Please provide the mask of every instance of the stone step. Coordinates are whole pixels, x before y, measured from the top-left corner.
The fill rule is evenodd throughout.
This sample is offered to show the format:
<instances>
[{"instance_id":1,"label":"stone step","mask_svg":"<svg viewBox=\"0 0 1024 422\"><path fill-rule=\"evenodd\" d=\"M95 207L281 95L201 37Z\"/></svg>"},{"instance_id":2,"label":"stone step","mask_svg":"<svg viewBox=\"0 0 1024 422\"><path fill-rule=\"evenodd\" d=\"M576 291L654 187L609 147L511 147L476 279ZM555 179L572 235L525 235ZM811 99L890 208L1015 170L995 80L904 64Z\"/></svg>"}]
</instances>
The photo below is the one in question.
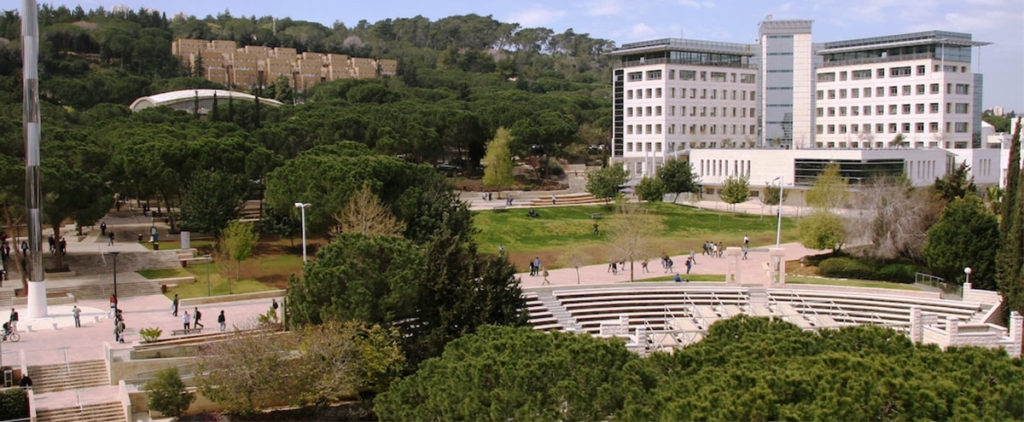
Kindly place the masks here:
<instances>
[{"instance_id":1,"label":"stone step","mask_svg":"<svg viewBox=\"0 0 1024 422\"><path fill-rule=\"evenodd\" d=\"M98 386L110 385L105 362L101 360L72 362L68 364L56 364L36 366L30 366L28 371L33 380L33 390L37 393L42 393Z\"/></svg>"},{"instance_id":2,"label":"stone step","mask_svg":"<svg viewBox=\"0 0 1024 422\"><path fill-rule=\"evenodd\" d=\"M37 409L36 422L104 422L125 421L125 416L120 402L105 403L87 405L80 407L76 407L53 409Z\"/></svg>"}]
</instances>

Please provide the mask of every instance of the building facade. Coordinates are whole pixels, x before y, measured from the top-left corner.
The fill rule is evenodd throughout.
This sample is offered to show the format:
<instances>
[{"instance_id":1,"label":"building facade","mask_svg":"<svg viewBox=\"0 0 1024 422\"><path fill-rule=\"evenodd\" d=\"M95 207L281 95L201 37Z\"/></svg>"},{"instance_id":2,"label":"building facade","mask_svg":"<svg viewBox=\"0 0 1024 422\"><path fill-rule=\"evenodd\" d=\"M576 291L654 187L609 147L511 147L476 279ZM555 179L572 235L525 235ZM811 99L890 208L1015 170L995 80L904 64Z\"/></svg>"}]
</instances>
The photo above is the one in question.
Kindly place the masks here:
<instances>
[{"instance_id":1,"label":"building facade","mask_svg":"<svg viewBox=\"0 0 1024 422\"><path fill-rule=\"evenodd\" d=\"M619 59L613 71L612 162L624 166L632 180L654 176L662 163L671 158L688 159L705 186L721 185L729 177L746 177L754 188L781 177L787 186L805 186L814 181L807 176L834 160L858 184L864 175L906 176L915 186L929 185L964 161L971 166L977 184L997 184L999 174L994 151L984 151L981 133L981 77L971 66L972 48L988 44L972 40L971 34L933 31L814 44L811 37L812 20L775 21L761 22L757 45L678 39L663 39L627 44L611 53Z\"/></svg>"},{"instance_id":2,"label":"building facade","mask_svg":"<svg viewBox=\"0 0 1024 422\"><path fill-rule=\"evenodd\" d=\"M614 53L620 60L613 72L613 155L635 176L653 174L666 159L682 156L691 149L712 148L753 147L757 140L757 73L750 60L754 53L750 45L679 39L664 39L625 45Z\"/></svg>"},{"instance_id":3,"label":"building facade","mask_svg":"<svg viewBox=\"0 0 1024 422\"><path fill-rule=\"evenodd\" d=\"M980 75L974 75L971 65L971 47L986 44L972 41L971 35L940 31L917 33L826 43L819 53L824 59L816 71L815 148L874 148L897 147L962 149L980 147Z\"/></svg>"},{"instance_id":4,"label":"building facade","mask_svg":"<svg viewBox=\"0 0 1024 422\"><path fill-rule=\"evenodd\" d=\"M273 83L283 76L288 80L289 86L301 92L321 82L352 78L361 79L396 75L398 61L391 59L352 58L346 55L305 52L300 54L293 48L282 47L250 46L239 48L234 41L219 40L175 39L172 44L172 54L179 58L183 65L201 74L208 80L231 87L244 88Z\"/></svg>"}]
</instances>

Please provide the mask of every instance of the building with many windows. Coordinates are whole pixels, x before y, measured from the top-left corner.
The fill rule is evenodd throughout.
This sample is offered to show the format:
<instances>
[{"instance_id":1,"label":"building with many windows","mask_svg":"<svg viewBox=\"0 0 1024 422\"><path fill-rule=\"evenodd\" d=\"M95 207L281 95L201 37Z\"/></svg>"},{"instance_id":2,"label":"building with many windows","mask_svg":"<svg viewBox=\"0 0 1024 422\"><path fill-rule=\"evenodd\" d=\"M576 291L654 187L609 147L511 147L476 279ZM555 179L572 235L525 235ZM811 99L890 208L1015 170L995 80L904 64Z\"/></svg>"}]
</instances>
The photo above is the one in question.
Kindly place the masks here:
<instances>
[{"instance_id":1,"label":"building with many windows","mask_svg":"<svg viewBox=\"0 0 1024 422\"><path fill-rule=\"evenodd\" d=\"M939 31L906 34L826 43L818 53L824 60L816 69L815 146L821 148L875 148L894 147L963 149L980 147L981 95L981 76L973 73L970 48L987 44L973 41L970 34Z\"/></svg>"},{"instance_id":2,"label":"building with many windows","mask_svg":"<svg viewBox=\"0 0 1024 422\"><path fill-rule=\"evenodd\" d=\"M757 140L757 74L749 59L755 54L750 45L681 39L663 39L624 45L613 53L620 59L620 66L613 71L613 155L636 176L652 174L665 159L675 157L691 149L753 147Z\"/></svg>"},{"instance_id":3,"label":"building with many windows","mask_svg":"<svg viewBox=\"0 0 1024 422\"><path fill-rule=\"evenodd\" d=\"M813 184L815 171L831 161L839 163L844 174L906 176L915 186L929 185L964 161L971 166L978 185L998 183L998 150L982 148L981 135L981 76L971 66L972 48L988 44L972 40L970 34L933 31L814 44L811 38L811 20L761 22L758 43L753 45L679 39L664 39L626 44L610 53L619 59L613 71L612 162L624 165L632 179L651 176L667 158L689 159L709 194L729 177L747 177L754 188L781 178L789 187ZM854 184L867 177L850 177Z\"/></svg>"}]
</instances>

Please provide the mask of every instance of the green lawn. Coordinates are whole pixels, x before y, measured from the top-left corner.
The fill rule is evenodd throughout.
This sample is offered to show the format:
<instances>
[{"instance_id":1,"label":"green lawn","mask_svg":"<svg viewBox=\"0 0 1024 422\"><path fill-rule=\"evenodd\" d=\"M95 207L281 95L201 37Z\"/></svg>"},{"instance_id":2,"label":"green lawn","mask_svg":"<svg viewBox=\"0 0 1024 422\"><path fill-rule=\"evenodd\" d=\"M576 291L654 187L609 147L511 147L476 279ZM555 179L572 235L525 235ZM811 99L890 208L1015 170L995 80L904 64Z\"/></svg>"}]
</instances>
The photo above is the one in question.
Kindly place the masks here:
<instances>
[{"instance_id":1,"label":"green lawn","mask_svg":"<svg viewBox=\"0 0 1024 422\"><path fill-rule=\"evenodd\" d=\"M145 269L136 271L146 279L156 279L180 277L184 277L194 275L182 268L173 268L171 269Z\"/></svg>"},{"instance_id":2,"label":"green lawn","mask_svg":"<svg viewBox=\"0 0 1024 422\"><path fill-rule=\"evenodd\" d=\"M612 249L611 241L616 220L620 218L611 207L597 205L537 208L538 218L529 218L526 208L500 211L480 211L475 213L474 224L478 231L475 237L481 251L494 254L502 244L517 268L524 268L532 255L539 256L553 268L565 267L562 257L569 249L580 249L587 255L589 264L606 262ZM693 207L662 203L643 203L656 222L650 245L653 257L665 253L672 255L686 253L693 248L699 254L704 241L724 242L725 246L739 246L744 235L750 236L752 246L774 245L777 221L774 217L701 210ZM796 222L786 217L783 221L783 243L797 240ZM600 235L594 236L592 214L602 214L598 220Z\"/></svg>"},{"instance_id":3,"label":"green lawn","mask_svg":"<svg viewBox=\"0 0 1024 422\"><path fill-rule=\"evenodd\" d=\"M272 290L274 287L267 285L254 278L244 278L235 281L234 265L216 263L194 263L185 268L178 270L185 273L181 275L194 275L196 283L180 284L173 288L168 289L166 296L170 298L177 293L181 299L195 297L207 296L207 277L209 277L209 289L212 296ZM148 270L152 271L165 271L163 270ZM209 272L206 271L209 266Z\"/></svg>"},{"instance_id":4,"label":"green lawn","mask_svg":"<svg viewBox=\"0 0 1024 422\"><path fill-rule=\"evenodd\" d=\"M921 290L914 286L909 284L878 281L854 279L838 279L817 277L795 276L786 275L786 284L810 284L861 287L879 288L916 291Z\"/></svg>"}]
</instances>

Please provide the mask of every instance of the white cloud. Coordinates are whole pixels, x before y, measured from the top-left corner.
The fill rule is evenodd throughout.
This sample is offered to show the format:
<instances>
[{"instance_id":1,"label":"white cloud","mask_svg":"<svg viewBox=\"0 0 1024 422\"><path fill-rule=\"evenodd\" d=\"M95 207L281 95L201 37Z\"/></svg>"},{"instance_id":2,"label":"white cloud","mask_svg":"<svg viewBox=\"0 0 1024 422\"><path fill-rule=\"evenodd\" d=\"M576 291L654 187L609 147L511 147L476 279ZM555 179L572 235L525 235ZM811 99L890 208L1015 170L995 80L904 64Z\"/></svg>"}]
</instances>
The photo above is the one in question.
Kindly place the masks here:
<instances>
[{"instance_id":1,"label":"white cloud","mask_svg":"<svg viewBox=\"0 0 1024 422\"><path fill-rule=\"evenodd\" d=\"M559 9L549 9L541 7L526 9L516 12L511 13L507 18L501 20L518 23L523 27L530 27L545 26L557 21L566 15L566 11Z\"/></svg>"},{"instance_id":2,"label":"white cloud","mask_svg":"<svg viewBox=\"0 0 1024 422\"><path fill-rule=\"evenodd\" d=\"M632 39L645 39L653 37L656 32L655 29L643 23L639 23L632 26L629 32L629 37Z\"/></svg>"},{"instance_id":3,"label":"white cloud","mask_svg":"<svg viewBox=\"0 0 1024 422\"><path fill-rule=\"evenodd\" d=\"M698 9L707 8L711 8L715 6L714 2L707 0L703 1L693 0L677 0L677 3L684 6L693 8Z\"/></svg>"},{"instance_id":4,"label":"white cloud","mask_svg":"<svg viewBox=\"0 0 1024 422\"><path fill-rule=\"evenodd\" d=\"M620 0L594 0L588 2L586 5L587 13L591 16L619 15L623 12L623 6Z\"/></svg>"}]
</instances>

